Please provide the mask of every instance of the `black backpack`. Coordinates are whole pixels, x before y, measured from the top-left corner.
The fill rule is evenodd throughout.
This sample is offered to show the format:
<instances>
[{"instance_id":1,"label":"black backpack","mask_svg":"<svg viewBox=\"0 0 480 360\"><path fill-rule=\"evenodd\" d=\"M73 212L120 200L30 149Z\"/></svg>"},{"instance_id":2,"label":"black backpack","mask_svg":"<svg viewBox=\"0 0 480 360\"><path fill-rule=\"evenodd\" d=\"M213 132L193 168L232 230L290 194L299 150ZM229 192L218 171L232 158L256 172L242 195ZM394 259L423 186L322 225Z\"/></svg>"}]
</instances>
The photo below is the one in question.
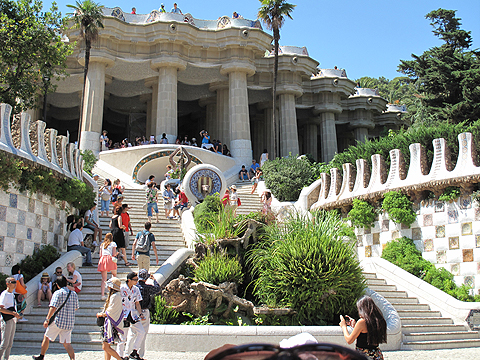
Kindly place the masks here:
<instances>
[{"instance_id":1,"label":"black backpack","mask_svg":"<svg viewBox=\"0 0 480 360\"><path fill-rule=\"evenodd\" d=\"M116 202L118 197L121 193L119 189L118 188L114 188L111 195L111 200L112 202Z\"/></svg>"}]
</instances>

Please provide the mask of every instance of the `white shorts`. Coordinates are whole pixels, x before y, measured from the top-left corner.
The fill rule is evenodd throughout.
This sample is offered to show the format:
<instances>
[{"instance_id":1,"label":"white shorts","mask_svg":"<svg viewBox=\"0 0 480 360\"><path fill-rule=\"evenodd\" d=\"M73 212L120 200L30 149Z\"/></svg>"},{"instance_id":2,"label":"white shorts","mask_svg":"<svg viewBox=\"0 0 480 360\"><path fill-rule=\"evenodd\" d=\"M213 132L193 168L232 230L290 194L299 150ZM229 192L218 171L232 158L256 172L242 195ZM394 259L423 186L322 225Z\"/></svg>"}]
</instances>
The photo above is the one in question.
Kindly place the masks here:
<instances>
[{"instance_id":1,"label":"white shorts","mask_svg":"<svg viewBox=\"0 0 480 360\"><path fill-rule=\"evenodd\" d=\"M61 329L56 326L55 322L54 322L50 325L49 325L45 333L45 336L51 341L55 341L58 335L59 337L59 343L71 343L71 334L72 330L67 330Z\"/></svg>"}]
</instances>

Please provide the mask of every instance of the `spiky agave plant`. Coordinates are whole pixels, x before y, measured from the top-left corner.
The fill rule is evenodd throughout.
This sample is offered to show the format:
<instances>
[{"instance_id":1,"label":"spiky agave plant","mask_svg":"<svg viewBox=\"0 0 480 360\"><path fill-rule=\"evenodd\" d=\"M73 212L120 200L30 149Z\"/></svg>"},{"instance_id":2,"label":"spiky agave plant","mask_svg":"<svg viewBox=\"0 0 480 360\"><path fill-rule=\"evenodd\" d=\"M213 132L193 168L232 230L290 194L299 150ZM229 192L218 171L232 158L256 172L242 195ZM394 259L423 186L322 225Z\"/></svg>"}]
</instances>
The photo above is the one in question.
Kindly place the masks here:
<instances>
[{"instance_id":1,"label":"spiky agave plant","mask_svg":"<svg viewBox=\"0 0 480 360\"><path fill-rule=\"evenodd\" d=\"M301 215L292 216L281 226L276 225L268 227L266 240L257 244L247 254L247 262L254 273L254 294L268 306L276 307L281 306L291 307L297 311L297 321L303 325L319 325L327 323L332 324L337 314L353 313L355 309L355 302L361 295L365 287L365 281L355 251L355 237L351 228L334 212L321 211L313 213L312 219Z\"/></svg>"}]
</instances>

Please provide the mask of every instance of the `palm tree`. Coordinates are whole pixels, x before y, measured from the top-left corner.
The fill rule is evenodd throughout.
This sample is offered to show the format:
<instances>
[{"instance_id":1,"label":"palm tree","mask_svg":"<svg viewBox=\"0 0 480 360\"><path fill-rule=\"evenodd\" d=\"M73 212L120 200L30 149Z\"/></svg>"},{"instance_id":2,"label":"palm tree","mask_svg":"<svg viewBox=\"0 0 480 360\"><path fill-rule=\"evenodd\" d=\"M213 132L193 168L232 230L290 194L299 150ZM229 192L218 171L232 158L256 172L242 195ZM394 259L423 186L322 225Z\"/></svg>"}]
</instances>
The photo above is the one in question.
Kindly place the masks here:
<instances>
[{"instance_id":1,"label":"palm tree","mask_svg":"<svg viewBox=\"0 0 480 360\"><path fill-rule=\"evenodd\" d=\"M80 146L81 125L82 121L86 82L88 70L92 43L98 36L99 29L104 28L103 23L103 11L104 6L89 0L85 0L82 2L76 1L76 5L66 5L75 11L66 15L73 15L74 24L73 28L80 29L80 35L85 41L85 52L84 75L84 79L82 97L82 104L81 108L78 133L77 140L78 138L78 146Z\"/></svg>"},{"instance_id":2,"label":"palm tree","mask_svg":"<svg viewBox=\"0 0 480 360\"><path fill-rule=\"evenodd\" d=\"M288 3L284 0L260 0L261 6L258 11L258 18L262 20L267 26L267 27L273 31L275 56L274 61L274 71L273 94L273 140L274 144L273 155L273 159L277 158L278 152L277 148L278 146L278 142L276 138L276 117L275 113L276 105L276 91L278 67L279 39L280 41L280 29L283 25L286 17L293 19L290 13L292 12L296 5Z\"/></svg>"}]
</instances>

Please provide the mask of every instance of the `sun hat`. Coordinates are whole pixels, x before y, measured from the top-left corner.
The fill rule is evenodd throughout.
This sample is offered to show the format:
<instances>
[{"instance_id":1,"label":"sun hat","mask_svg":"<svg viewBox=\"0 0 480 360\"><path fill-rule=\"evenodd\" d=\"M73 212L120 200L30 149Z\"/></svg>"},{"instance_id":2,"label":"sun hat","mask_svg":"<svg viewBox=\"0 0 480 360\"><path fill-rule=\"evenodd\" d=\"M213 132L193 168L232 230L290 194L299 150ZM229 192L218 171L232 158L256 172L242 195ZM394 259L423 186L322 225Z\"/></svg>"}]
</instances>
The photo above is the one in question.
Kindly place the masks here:
<instances>
[{"instance_id":1,"label":"sun hat","mask_svg":"<svg viewBox=\"0 0 480 360\"><path fill-rule=\"evenodd\" d=\"M141 269L138 274L139 279L142 280L147 280L150 276L150 275L146 269Z\"/></svg>"},{"instance_id":2,"label":"sun hat","mask_svg":"<svg viewBox=\"0 0 480 360\"><path fill-rule=\"evenodd\" d=\"M236 190L237 190L236 186L234 185L233 184L230 188Z\"/></svg>"},{"instance_id":3,"label":"sun hat","mask_svg":"<svg viewBox=\"0 0 480 360\"><path fill-rule=\"evenodd\" d=\"M112 289L116 291L120 291L121 282L120 279L116 278L117 277L112 277L110 280L106 281L107 288Z\"/></svg>"},{"instance_id":4,"label":"sun hat","mask_svg":"<svg viewBox=\"0 0 480 360\"><path fill-rule=\"evenodd\" d=\"M46 278L48 278L49 280L50 277L48 273L46 272L45 271L42 275L41 279Z\"/></svg>"}]
</instances>

